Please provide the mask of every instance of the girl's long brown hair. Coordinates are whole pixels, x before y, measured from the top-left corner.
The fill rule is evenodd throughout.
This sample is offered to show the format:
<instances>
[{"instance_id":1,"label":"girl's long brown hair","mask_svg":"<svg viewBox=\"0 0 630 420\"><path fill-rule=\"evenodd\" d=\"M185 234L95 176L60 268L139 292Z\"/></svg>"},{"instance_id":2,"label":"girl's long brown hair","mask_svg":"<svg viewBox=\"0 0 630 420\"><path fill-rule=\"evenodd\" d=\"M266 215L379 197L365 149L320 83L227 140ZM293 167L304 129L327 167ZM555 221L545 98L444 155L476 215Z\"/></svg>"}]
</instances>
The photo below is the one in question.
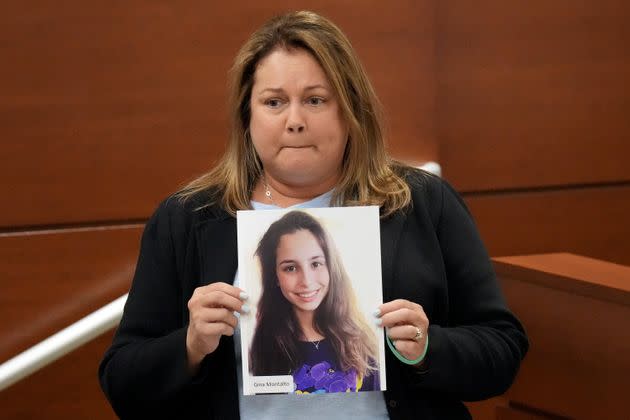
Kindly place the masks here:
<instances>
[{"instance_id":1,"label":"girl's long brown hair","mask_svg":"<svg viewBox=\"0 0 630 420\"><path fill-rule=\"evenodd\" d=\"M303 211L291 211L272 224L260 240L256 252L261 265L263 292L258 304L257 323L249 355L250 370L254 376L287 374L300 367L301 363L298 346L303 333L297 320L291 303L286 300L277 284L276 262L277 250L282 236L306 229L314 235L323 251L330 279L328 291L320 305L316 310L314 318L314 328L329 341L336 355L340 368L344 370L355 369L359 375L364 376L378 368L378 355L376 338L358 310L350 281L331 239L323 227L314 217Z\"/></svg>"}]
</instances>

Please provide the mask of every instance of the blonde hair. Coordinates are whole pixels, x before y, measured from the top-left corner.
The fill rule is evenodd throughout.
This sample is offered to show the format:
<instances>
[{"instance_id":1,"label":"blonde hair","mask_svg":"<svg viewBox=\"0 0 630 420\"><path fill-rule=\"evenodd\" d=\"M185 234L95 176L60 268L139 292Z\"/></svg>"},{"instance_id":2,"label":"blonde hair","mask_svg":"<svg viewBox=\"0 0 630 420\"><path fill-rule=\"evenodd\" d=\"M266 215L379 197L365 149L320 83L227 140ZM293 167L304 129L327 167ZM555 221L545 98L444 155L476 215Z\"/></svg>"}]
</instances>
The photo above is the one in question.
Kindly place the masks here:
<instances>
[{"instance_id":1,"label":"blonde hair","mask_svg":"<svg viewBox=\"0 0 630 420\"><path fill-rule=\"evenodd\" d=\"M407 206L410 202L410 191L395 163L388 156L385 149L381 106L373 88L347 37L328 19L309 11L297 11L273 18L256 31L244 44L237 55L230 73L231 79L229 105L230 109L231 131L226 151L215 167L183 188L177 195L184 199L202 192L210 193L208 205L219 202L228 213L235 215L237 210L250 208L251 194L256 183L262 174L262 164L254 148L248 129L251 115L250 98L256 69L259 62L276 48L297 48L307 50L323 68L339 101L341 113L349 127L349 137L343 159L341 177L333 193L333 202L345 205L381 205L383 217Z\"/></svg>"}]
</instances>

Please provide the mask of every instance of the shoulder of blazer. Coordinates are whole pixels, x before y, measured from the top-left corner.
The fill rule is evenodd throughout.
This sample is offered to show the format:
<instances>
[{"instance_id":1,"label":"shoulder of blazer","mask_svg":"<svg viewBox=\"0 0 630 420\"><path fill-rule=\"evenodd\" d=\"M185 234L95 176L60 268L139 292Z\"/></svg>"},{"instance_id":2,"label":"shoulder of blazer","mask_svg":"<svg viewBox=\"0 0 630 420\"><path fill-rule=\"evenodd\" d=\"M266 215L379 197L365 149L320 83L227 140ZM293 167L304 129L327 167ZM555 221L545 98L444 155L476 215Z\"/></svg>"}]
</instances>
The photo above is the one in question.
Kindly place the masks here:
<instances>
[{"instance_id":1,"label":"shoulder of blazer","mask_svg":"<svg viewBox=\"0 0 630 420\"><path fill-rule=\"evenodd\" d=\"M167 224L169 230L173 236L178 237L182 235L187 235L192 229L196 229L210 221L226 221L234 218L218 205L212 203L210 194L206 193L200 193L190 197L184 198L176 194L171 195L162 201L153 215L149 223L153 220L160 224Z\"/></svg>"},{"instance_id":2,"label":"shoulder of blazer","mask_svg":"<svg viewBox=\"0 0 630 420\"><path fill-rule=\"evenodd\" d=\"M404 212L409 216L415 213L416 217L427 213L436 227L439 221L442 209L443 195L443 190L445 182L442 178L434 174L418 168L412 167L402 164L398 164L394 166L395 172L404 179L411 191L411 204Z\"/></svg>"}]
</instances>

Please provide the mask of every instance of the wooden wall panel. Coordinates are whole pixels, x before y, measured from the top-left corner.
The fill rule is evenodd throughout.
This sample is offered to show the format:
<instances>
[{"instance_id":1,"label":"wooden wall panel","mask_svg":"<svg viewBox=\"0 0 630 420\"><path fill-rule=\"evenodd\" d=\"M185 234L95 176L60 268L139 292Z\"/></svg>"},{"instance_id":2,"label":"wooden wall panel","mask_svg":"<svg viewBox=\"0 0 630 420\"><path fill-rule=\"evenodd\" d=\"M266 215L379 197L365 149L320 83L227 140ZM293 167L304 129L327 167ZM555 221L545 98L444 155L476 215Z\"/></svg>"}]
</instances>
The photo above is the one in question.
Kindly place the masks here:
<instances>
[{"instance_id":1,"label":"wooden wall panel","mask_svg":"<svg viewBox=\"0 0 630 420\"><path fill-rule=\"evenodd\" d=\"M98 382L97 371L102 356L112 340L113 330L79 348L70 354L8 388L0 392L0 411L3 419L20 420L40 419L55 420L78 419L105 420L112 420L117 418L101 390Z\"/></svg>"},{"instance_id":2,"label":"wooden wall panel","mask_svg":"<svg viewBox=\"0 0 630 420\"><path fill-rule=\"evenodd\" d=\"M465 402L466 407L468 408L469 412L474 420L495 420L496 416L496 410L498 406L505 406L508 401L504 396L500 396L485 400L473 402Z\"/></svg>"},{"instance_id":3,"label":"wooden wall panel","mask_svg":"<svg viewBox=\"0 0 630 420\"><path fill-rule=\"evenodd\" d=\"M471 191L610 182L630 179L630 165L626 164L630 151L630 55L627 48L630 43L630 3L623 0L537 0L524 2L447 0L436 3L437 125L440 159L445 174L460 191Z\"/></svg>"},{"instance_id":4,"label":"wooden wall panel","mask_svg":"<svg viewBox=\"0 0 630 420\"><path fill-rule=\"evenodd\" d=\"M331 17L346 31L361 56L389 113L393 153L410 160L435 159L437 152L434 131L434 76L433 1L363 2L359 8L354 2L329 0L292 2L272 0L263 3L237 2L220 3L199 1L172 3L137 0L122 3L106 1L21 2L10 0L0 15L3 63L0 67L0 162L0 195L11 198L11 206L0 206L0 227L97 222L108 220L138 220L147 217L160 199L209 167L223 148L226 129L226 73L241 42L268 17L283 11L309 7Z\"/></svg>"},{"instance_id":5,"label":"wooden wall panel","mask_svg":"<svg viewBox=\"0 0 630 420\"><path fill-rule=\"evenodd\" d=\"M132 278L137 256L141 225L105 229L84 229L33 234L0 235L0 291L0 362L6 360L127 292Z\"/></svg>"},{"instance_id":6,"label":"wooden wall panel","mask_svg":"<svg viewBox=\"0 0 630 420\"><path fill-rule=\"evenodd\" d=\"M573 189L494 195L466 195L465 200L473 215L490 254L496 256L531 254L553 252L570 252L630 266L630 224L627 219L630 214L630 185L617 187Z\"/></svg>"},{"instance_id":7,"label":"wooden wall panel","mask_svg":"<svg viewBox=\"0 0 630 420\"><path fill-rule=\"evenodd\" d=\"M568 419L616 419L627 418L627 397L630 386L630 330L626 327L630 316L630 267L612 264L568 254L556 254L494 259L494 263L510 307L523 323L530 339L530 350L524 361L514 384L506 395L511 401Z\"/></svg>"},{"instance_id":8,"label":"wooden wall panel","mask_svg":"<svg viewBox=\"0 0 630 420\"><path fill-rule=\"evenodd\" d=\"M543 419L552 420L558 420L558 416L548 415L544 413L519 409L519 407L503 406L496 406L495 416L491 417L492 419L501 420L545 420Z\"/></svg>"}]
</instances>

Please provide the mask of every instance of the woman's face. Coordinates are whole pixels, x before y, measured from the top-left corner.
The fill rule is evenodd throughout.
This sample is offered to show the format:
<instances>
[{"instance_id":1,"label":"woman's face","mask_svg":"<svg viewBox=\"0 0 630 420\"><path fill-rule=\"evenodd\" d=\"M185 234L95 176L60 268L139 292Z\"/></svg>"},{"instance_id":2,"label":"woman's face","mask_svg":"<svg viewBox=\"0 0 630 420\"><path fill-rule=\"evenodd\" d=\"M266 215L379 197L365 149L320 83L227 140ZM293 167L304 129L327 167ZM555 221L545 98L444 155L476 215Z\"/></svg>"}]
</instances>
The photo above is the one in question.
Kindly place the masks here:
<instances>
[{"instance_id":1,"label":"woman's face","mask_svg":"<svg viewBox=\"0 0 630 420\"><path fill-rule=\"evenodd\" d=\"M308 230L300 230L293 233L283 235L280 240L276 257L276 270L279 286L284 296L293 306L295 311L312 311L316 310L327 294L330 280L328 268L324 253L315 236Z\"/></svg>"},{"instance_id":2,"label":"woman's face","mask_svg":"<svg viewBox=\"0 0 630 420\"><path fill-rule=\"evenodd\" d=\"M260 61L255 72L250 104L251 108L250 133L257 153L261 160L267 176L287 185L300 186L335 184L341 173L342 162L348 136L347 125L341 116L337 98L322 68L310 53L302 49L290 49L278 48Z\"/></svg>"}]
</instances>

